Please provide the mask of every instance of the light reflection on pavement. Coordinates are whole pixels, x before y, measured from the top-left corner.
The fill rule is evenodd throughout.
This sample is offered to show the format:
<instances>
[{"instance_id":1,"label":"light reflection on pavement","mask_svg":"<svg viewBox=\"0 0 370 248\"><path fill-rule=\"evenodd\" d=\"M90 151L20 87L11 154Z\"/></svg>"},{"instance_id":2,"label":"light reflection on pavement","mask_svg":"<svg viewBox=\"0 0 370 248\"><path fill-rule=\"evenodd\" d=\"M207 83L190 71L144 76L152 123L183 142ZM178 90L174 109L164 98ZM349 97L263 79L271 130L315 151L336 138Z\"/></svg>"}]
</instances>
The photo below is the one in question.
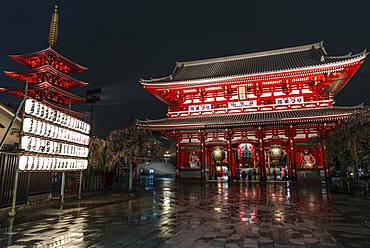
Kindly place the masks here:
<instances>
[{"instance_id":1,"label":"light reflection on pavement","mask_svg":"<svg viewBox=\"0 0 370 248\"><path fill-rule=\"evenodd\" d=\"M238 182L228 184L223 182L205 183L196 181L178 182L170 179L158 180L145 177L140 186L140 193L132 200L117 202L105 205L75 205L37 210L28 215L8 220L7 226L0 229L0 247L154 247L325 247L370 247L370 229L366 222L370 217L366 208L369 202L349 196L331 196L319 185L315 187L300 187L289 182L267 184Z\"/></svg>"}]
</instances>

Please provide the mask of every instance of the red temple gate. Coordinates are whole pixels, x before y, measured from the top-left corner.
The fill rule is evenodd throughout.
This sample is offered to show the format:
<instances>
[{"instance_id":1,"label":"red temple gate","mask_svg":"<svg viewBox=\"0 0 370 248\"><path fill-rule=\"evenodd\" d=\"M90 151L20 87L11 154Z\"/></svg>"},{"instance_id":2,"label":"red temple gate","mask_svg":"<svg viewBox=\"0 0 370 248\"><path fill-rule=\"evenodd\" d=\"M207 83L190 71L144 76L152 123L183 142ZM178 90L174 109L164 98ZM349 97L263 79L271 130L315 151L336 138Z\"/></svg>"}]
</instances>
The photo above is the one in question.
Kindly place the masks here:
<instances>
[{"instance_id":1,"label":"red temple gate","mask_svg":"<svg viewBox=\"0 0 370 248\"><path fill-rule=\"evenodd\" d=\"M168 118L156 120L138 121L137 125L142 128L160 131L163 135L173 139L177 146L177 166L179 178L195 178L208 180L227 175L231 178L239 178L243 171L253 171L261 180L282 178L297 179L323 179L328 172L328 166L325 160L325 145L313 138L330 131L347 118L358 110L360 106L346 107L334 107L334 96L340 92L364 61L367 55L365 51L356 55L328 56L322 42L304 46L219 58L186 62L178 62L174 71L170 76L157 79L141 80L141 84L151 93L168 105ZM239 145L249 143L251 161L246 162L241 160L237 153ZM223 150L225 159L217 162L211 155L215 148Z\"/></svg>"}]
</instances>

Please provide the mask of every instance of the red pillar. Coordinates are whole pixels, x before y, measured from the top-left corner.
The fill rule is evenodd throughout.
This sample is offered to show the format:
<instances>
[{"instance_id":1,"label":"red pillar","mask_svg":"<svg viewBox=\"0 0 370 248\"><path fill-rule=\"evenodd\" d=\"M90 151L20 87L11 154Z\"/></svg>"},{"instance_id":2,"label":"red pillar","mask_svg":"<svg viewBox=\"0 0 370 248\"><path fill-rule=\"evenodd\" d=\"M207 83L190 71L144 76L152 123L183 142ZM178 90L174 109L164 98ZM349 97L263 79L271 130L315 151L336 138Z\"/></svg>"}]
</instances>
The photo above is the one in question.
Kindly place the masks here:
<instances>
[{"instance_id":1,"label":"red pillar","mask_svg":"<svg viewBox=\"0 0 370 248\"><path fill-rule=\"evenodd\" d=\"M260 127L259 127L256 133L256 138L258 138L259 144L258 150L259 158L260 176L260 180L262 181L266 181L267 179L266 172L265 157L264 148L264 144L263 139L265 138L265 134L264 130Z\"/></svg>"},{"instance_id":2,"label":"red pillar","mask_svg":"<svg viewBox=\"0 0 370 248\"><path fill-rule=\"evenodd\" d=\"M209 179L213 179L213 171L211 154L211 147L209 146L207 146L206 153L206 158L208 159L206 159L208 163L209 175Z\"/></svg>"},{"instance_id":3,"label":"red pillar","mask_svg":"<svg viewBox=\"0 0 370 248\"><path fill-rule=\"evenodd\" d=\"M236 166L233 162L232 156L232 144L233 132L231 131L226 130L225 135L226 140L227 138L227 145L228 159L228 163L229 175L231 178L235 178L236 176Z\"/></svg>"},{"instance_id":4,"label":"red pillar","mask_svg":"<svg viewBox=\"0 0 370 248\"><path fill-rule=\"evenodd\" d=\"M201 161L201 177L204 181L206 179L205 176L205 134L203 133L201 133L199 138L201 143L201 159L200 157Z\"/></svg>"},{"instance_id":5,"label":"red pillar","mask_svg":"<svg viewBox=\"0 0 370 248\"><path fill-rule=\"evenodd\" d=\"M290 136L289 138L289 142L288 140L289 144L288 149L288 178L291 179L294 177L293 173L294 153L293 149L294 145L293 140Z\"/></svg>"},{"instance_id":6,"label":"red pillar","mask_svg":"<svg viewBox=\"0 0 370 248\"><path fill-rule=\"evenodd\" d=\"M236 165L237 164L233 163L233 157L232 144L231 140L232 139L228 140L228 161L229 167L231 170L231 177L234 178L236 177Z\"/></svg>"},{"instance_id":7,"label":"red pillar","mask_svg":"<svg viewBox=\"0 0 370 248\"><path fill-rule=\"evenodd\" d=\"M326 150L325 144L322 141L321 144L321 149L323 162L323 166L325 173L325 182L327 179L329 174L329 170L325 156Z\"/></svg>"},{"instance_id":8,"label":"red pillar","mask_svg":"<svg viewBox=\"0 0 370 248\"><path fill-rule=\"evenodd\" d=\"M288 171L289 179L294 180L298 179L297 178L297 174L295 162L295 150L294 137L296 136L296 132L295 128L291 125L290 127L286 129L286 135L288 138L288 143L289 141L288 148Z\"/></svg>"},{"instance_id":9,"label":"red pillar","mask_svg":"<svg viewBox=\"0 0 370 248\"><path fill-rule=\"evenodd\" d=\"M291 150L291 155L290 159L291 161L292 175L292 179L297 180L297 170L295 160L295 144L293 139L292 138L292 143L290 148Z\"/></svg>"},{"instance_id":10,"label":"red pillar","mask_svg":"<svg viewBox=\"0 0 370 248\"><path fill-rule=\"evenodd\" d=\"M232 165L232 177L235 178L237 177L237 162L235 156L235 151L234 153L231 146L232 159L231 157Z\"/></svg>"},{"instance_id":11,"label":"red pillar","mask_svg":"<svg viewBox=\"0 0 370 248\"><path fill-rule=\"evenodd\" d=\"M180 171L181 155L181 138L177 138L176 141L176 149L177 147L176 151L177 155L176 153L176 160L177 176L178 180L180 177Z\"/></svg>"},{"instance_id":12,"label":"red pillar","mask_svg":"<svg viewBox=\"0 0 370 248\"><path fill-rule=\"evenodd\" d=\"M265 157L264 150L264 143L262 138L260 139L259 140L259 157L260 175L260 179L261 181L265 181L267 180L266 173Z\"/></svg>"}]
</instances>

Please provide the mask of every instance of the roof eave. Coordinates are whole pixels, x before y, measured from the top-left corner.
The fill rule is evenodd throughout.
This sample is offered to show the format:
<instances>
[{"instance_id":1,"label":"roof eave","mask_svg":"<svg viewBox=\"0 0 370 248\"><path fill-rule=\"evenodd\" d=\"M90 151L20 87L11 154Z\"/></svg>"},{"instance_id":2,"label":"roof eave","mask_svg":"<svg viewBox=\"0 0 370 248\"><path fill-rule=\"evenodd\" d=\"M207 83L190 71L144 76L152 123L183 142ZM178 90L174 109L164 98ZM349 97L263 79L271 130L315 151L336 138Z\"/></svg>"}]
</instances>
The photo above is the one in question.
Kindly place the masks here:
<instances>
[{"instance_id":1,"label":"roof eave","mask_svg":"<svg viewBox=\"0 0 370 248\"><path fill-rule=\"evenodd\" d=\"M193 79L186 80L170 81L154 82L150 80L148 80L142 84L148 86L163 86L168 85L185 84L187 85L200 83L206 81L211 82L216 81L218 82L224 80L232 80L236 78L243 77L261 77L270 75L274 74L289 73L302 71L307 70L328 69L326 68L334 67L351 63L359 61L365 59L369 52L361 52L356 57L354 56L346 60L339 62L327 63L329 64L296 68L292 69L278 70L259 73L251 74L245 74L235 75L220 77Z\"/></svg>"},{"instance_id":2,"label":"roof eave","mask_svg":"<svg viewBox=\"0 0 370 248\"><path fill-rule=\"evenodd\" d=\"M82 72L88 70L88 68L78 64L66 58L62 55L54 50L53 48L49 47L48 48L38 51L26 54L10 55L9 56L11 59L19 63L23 63L19 61L22 58L28 58L34 56L42 55L43 53L47 53L49 52L69 64L76 69L76 72Z\"/></svg>"},{"instance_id":3,"label":"roof eave","mask_svg":"<svg viewBox=\"0 0 370 248\"><path fill-rule=\"evenodd\" d=\"M184 67L189 66L211 63L220 62L222 62L232 60L259 57L269 56L273 55L282 54L301 51L309 50L313 48L315 49L324 48L323 41L322 41L314 43L305 45L298 46L279 49L275 49L271 50L244 54L238 55L220 57L207 59L190 61L178 62L176 63Z\"/></svg>"},{"instance_id":4,"label":"roof eave","mask_svg":"<svg viewBox=\"0 0 370 248\"><path fill-rule=\"evenodd\" d=\"M45 65L43 66L24 71L19 72L9 71L4 71L4 75L5 74L8 76L13 77L13 74L18 75L34 74L43 73L46 71L48 71L54 74L54 75L58 75L58 76L66 79L67 80L74 82L82 87L84 87L88 85L88 83L86 82L81 81L70 76L61 72L49 65Z\"/></svg>"}]
</instances>

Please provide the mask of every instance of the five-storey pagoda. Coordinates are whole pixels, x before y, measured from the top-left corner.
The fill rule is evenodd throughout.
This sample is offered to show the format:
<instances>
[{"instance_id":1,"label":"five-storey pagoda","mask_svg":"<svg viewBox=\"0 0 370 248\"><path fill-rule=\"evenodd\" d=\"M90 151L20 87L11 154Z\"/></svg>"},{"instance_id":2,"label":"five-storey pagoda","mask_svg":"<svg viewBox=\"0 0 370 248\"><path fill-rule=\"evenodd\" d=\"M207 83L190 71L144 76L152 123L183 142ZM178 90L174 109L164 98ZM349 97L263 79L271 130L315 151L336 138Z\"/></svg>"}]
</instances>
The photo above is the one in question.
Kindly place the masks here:
<instances>
[{"instance_id":1,"label":"five-storey pagoda","mask_svg":"<svg viewBox=\"0 0 370 248\"><path fill-rule=\"evenodd\" d=\"M15 61L28 67L28 70L20 72L4 71L5 74L15 79L27 82L29 86L27 92L27 96L44 103L53 108L69 114L78 118L83 119L84 115L83 113L71 110L69 105L73 103L84 103L86 98L73 94L68 90L74 87L83 87L88 85L88 83L80 81L70 76L71 73L83 72L88 69L69 60L54 50L57 42L58 28L58 7L55 6L50 25L49 42L49 47L41 51L28 54L18 55L11 55L10 58ZM2 88L1 91L5 91L17 96L23 96L26 90L19 88Z\"/></svg>"},{"instance_id":2,"label":"five-storey pagoda","mask_svg":"<svg viewBox=\"0 0 370 248\"><path fill-rule=\"evenodd\" d=\"M324 157L325 145L317 141L313 143L311 138L331 130L340 122L356 112L359 107L334 107L334 97L342 90L364 61L368 53L364 52L339 56L328 56L322 41L314 44L275 50L188 62L177 62L174 72L166 77L140 81L144 88L168 105L168 118L136 122L139 127L158 131L163 135L173 139L177 146L177 169L179 178L190 178L207 179L225 176L233 178L248 174L263 180L284 178L297 179L324 179L329 170Z\"/></svg>"}]
</instances>

